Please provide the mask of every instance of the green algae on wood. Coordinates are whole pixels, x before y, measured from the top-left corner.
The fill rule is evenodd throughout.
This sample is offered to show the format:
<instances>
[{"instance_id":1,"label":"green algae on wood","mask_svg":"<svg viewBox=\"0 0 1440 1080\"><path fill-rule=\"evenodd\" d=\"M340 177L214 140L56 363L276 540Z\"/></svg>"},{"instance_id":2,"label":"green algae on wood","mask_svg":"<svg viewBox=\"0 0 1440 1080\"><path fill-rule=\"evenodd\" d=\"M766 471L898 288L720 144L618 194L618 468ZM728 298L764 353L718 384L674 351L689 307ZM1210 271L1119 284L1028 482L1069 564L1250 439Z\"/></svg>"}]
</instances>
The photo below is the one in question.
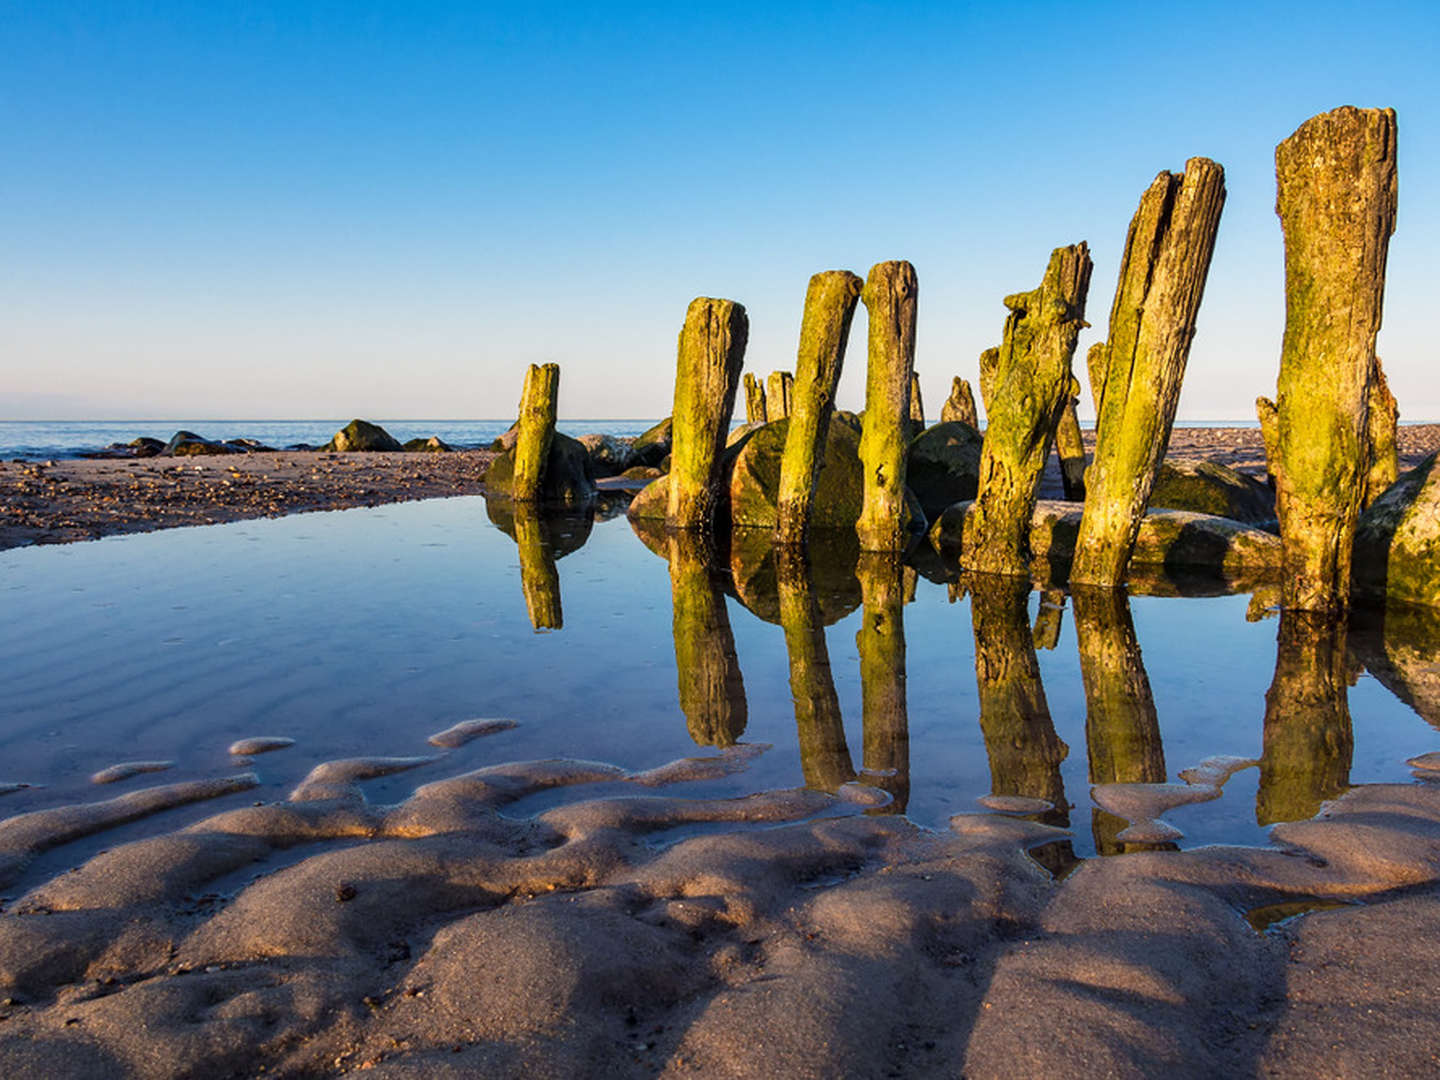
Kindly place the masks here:
<instances>
[{"instance_id":1,"label":"green algae on wood","mask_svg":"<svg viewBox=\"0 0 1440 1080\"><path fill-rule=\"evenodd\" d=\"M1278 383L1275 455L1270 461L1284 550L1283 605L1289 609L1339 613L1347 608L1355 527L1364 493L1369 458L1368 405L1376 340L1381 323L1387 254L1396 214L1396 122L1394 110L1343 107L1309 119L1276 148L1277 206L1285 241L1286 319Z\"/></svg>"},{"instance_id":2,"label":"green algae on wood","mask_svg":"<svg viewBox=\"0 0 1440 1080\"><path fill-rule=\"evenodd\" d=\"M856 529L863 551L901 551L908 540L906 513L906 465L909 440L910 394L914 355L918 284L914 268L904 260L878 263L870 270L861 298L867 309L869 322L866 393L860 456L864 469L864 503Z\"/></svg>"},{"instance_id":3,"label":"green algae on wood","mask_svg":"<svg viewBox=\"0 0 1440 1080\"><path fill-rule=\"evenodd\" d=\"M1183 175L1162 171L1144 194L1129 229L1104 350L1089 357L1097 409L1096 449L1086 479L1085 511L1071 577L1073 581L1113 587L1123 581L1137 532L1168 444L1225 198L1224 169L1207 158L1191 158Z\"/></svg>"},{"instance_id":4,"label":"green algae on wood","mask_svg":"<svg viewBox=\"0 0 1440 1080\"><path fill-rule=\"evenodd\" d=\"M755 374L747 372L743 378L746 406L746 424L766 423L768 419L766 403L765 386Z\"/></svg>"},{"instance_id":5,"label":"green algae on wood","mask_svg":"<svg viewBox=\"0 0 1440 1080\"><path fill-rule=\"evenodd\" d=\"M672 588L672 623L679 701L691 738L700 746L728 746L736 743L746 728L748 712L743 683L722 585L710 569L711 555L704 534L693 530L669 530L666 537L667 557Z\"/></svg>"},{"instance_id":6,"label":"green algae on wood","mask_svg":"<svg viewBox=\"0 0 1440 1080\"><path fill-rule=\"evenodd\" d=\"M1079 381L1072 376L1071 385L1055 431L1055 445L1060 465L1064 495L1068 501L1084 502L1086 497L1085 478L1087 459L1077 412L1078 398L1080 391Z\"/></svg>"},{"instance_id":7,"label":"green algae on wood","mask_svg":"<svg viewBox=\"0 0 1440 1080\"><path fill-rule=\"evenodd\" d=\"M1362 508L1368 507L1399 478L1399 465L1397 439L1398 409L1396 400L1390 389L1379 358L1375 355L1367 397L1368 406L1367 429L1368 468L1366 474Z\"/></svg>"},{"instance_id":8,"label":"green algae on wood","mask_svg":"<svg viewBox=\"0 0 1440 1080\"><path fill-rule=\"evenodd\" d=\"M539 366L531 364L526 371L517 424L517 435L514 451L514 466L510 494L515 500L534 500L540 498L546 464L555 432L558 398L559 366L553 362Z\"/></svg>"},{"instance_id":9,"label":"green algae on wood","mask_svg":"<svg viewBox=\"0 0 1440 1080\"><path fill-rule=\"evenodd\" d=\"M776 543L803 544L809 527L817 483L826 459L836 388L842 369L854 313L864 282L850 271L827 271L813 275L808 285L803 312L790 416L781 465L777 497Z\"/></svg>"},{"instance_id":10,"label":"green algae on wood","mask_svg":"<svg viewBox=\"0 0 1440 1080\"><path fill-rule=\"evenodd\" d=\"M1004 298L1008 314L1002 344L995 356L986 403L987 425L983 443L978 494L966 520L960 564L971 571L1028 576L1027 536L1050 443L1071 385L1071 360L1080 330L1085 326L1084 314L1092 263L1085 243L1054 249L1040 287Z\"/></svg>"},{"instance_id":11,"label":"green algae on wood","mask_svg":"<svg viewBox=\"0 0 1440 1080\"><path fill-rule=\"evenodd\" d=\"M909 749L904 610L906 590L905 569L897 552L862 551L856 569L863 597L863 617L856 637L862 688L864 782L888 791L893 800L882 813L904 813L909 799Z\"/></svg>"},{"instance_id":12,"label":"green algae on wood","mask_svg":"<svg viewBox=\"0 0 1440 1080\"><path fill-rule=\"evenodd\" d=\"M673 415L673 430L667 508L667 526L673 529L699 529L711 526L718 498L718 468L734 406L748 335L748 320L744 307L734 301L701 297L691 302L679 337Z\"/></svg>"},{"instance_id":13,"label":"green algae on wood","mask_svg":"<svg viewBox=\"0 0 1440 1080\"><path fill-rule=\"evenodd\" d=\"M966 424L978 430L979 421L972 389L969 381L957 376L953 379L951 392L941 409L940 422L944 423L958 421Z\"/></svg>"},{"instance_id":14,"label":"green algae on wood","mask_svg":"<svg viewBox=\"0 0 1440 1080\"><path fill-rule=\"evenodd\" d=\"M791 414L792 395L795 378L789 371L773 371L767 378L765 385L766 421L771 422L786 418Z\"/></svg>"}]
</instances>

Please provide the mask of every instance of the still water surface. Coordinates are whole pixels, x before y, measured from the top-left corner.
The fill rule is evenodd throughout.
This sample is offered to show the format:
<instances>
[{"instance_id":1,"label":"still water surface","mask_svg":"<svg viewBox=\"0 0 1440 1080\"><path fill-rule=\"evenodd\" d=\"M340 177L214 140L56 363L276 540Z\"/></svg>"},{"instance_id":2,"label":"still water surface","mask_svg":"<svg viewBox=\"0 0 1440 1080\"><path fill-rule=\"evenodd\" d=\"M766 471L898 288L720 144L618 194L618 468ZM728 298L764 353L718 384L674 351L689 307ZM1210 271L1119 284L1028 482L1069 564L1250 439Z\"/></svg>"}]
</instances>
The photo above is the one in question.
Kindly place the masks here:
<instances>
[{"instance_id":1,"label":"still water surface","mask_svg":"<svg viewBox=\"0 0 1440 1080\"><path fill-rule=\"evenodd\" d=\"M1288 626L1277 672L1277 617L1247 622L1248 596L1132 597L1127 604L981 582L971 594L893 563L858 560L843 541L818 541L808 568L739 546L725 554L649 537L650 551L625 519L539 518L470 496L0 552L0 666L0 781L42 785L3 796L0 815L112 796L151 784L235 772L225 749L242 736L288 735L296 746L255 759L261 789L162 815L165 828L257 799L282 799L315 763L344 757L435 753L426 737L466 718L513 717L517 728L470 744L419 770L365 782L373 802L400 801L419 784L498 761L567 756L645 769L735 740L771 745L740 774L683 785L676 794L731 795L808 784L832 789L852 778L892 793L890 810L937 828L990 792L1049 799L1041 820L1071 827L1074 855L1116 850L1121 822L1094 810L1091 780L1169 781L1214 754L1267 760L1234 773L1218 798L1165 813L1186 846L1216 842L1263 843L1274 820L1308 816L1348 784L1411 780L1405 759L1440 747L1431 725L1365 668L1366 656L1392 686L1402 683L1377 634L1310 635ZM173 770L100 788L88 778L106 765L141 759L173 760ZM1440 677L1423 641L1408 652L1430 678Z\"/></svg>"}]
</instances>

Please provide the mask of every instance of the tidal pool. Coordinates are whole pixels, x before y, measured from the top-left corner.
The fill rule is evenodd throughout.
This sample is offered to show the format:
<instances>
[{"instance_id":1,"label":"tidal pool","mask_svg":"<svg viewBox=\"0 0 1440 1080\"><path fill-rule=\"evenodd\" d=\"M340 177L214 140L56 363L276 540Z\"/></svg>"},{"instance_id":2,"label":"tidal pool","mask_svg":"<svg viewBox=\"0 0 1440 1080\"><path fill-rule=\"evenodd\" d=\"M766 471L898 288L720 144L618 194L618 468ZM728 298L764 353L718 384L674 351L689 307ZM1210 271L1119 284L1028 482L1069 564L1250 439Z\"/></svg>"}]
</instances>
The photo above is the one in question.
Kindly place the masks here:
<instances>
[{"instance_id":1,"label":"tidal pool","mask_svg":"<svg viewBox=\"0 0 1440 1080\"><path fill-rule=\"evenodd\" d=\"M0 794L0 817L106 798L159 783L255 772L258 787L133 823L43 857L29 871L42 877L99 848L235 806L285 798L316 764L341 758L435 756L435 761L363 782L371 802L400 802L418 785L496 762L558 757L600 760L637 772L735 743L764 747L742 769L681 784L675 794L722 796L806 785L849 794L833 813L899 813L938 829L955 813L1005 811L1070 828L1070 837L1035 856L1058 874L1076 858L1151 846L1265 843L1270 824L1311 816L1351 785L1412 779L1406 759L1440 748L1434 620L1361 617L1348 630L1262 615L1265 595L1132 596L1041 591L1005 580L966 581L923 552L908 565L858 554L847 537L816 537L809 560L783 559L745 537L717 553L694 538L639 537L623 516L536 514L479 498L453 498L1 552ZM426 740L458 723L481 718L513 719L514 725L447 749ZM506 813L531 814L555 802L611 794L622 785L603 783L524 799ZM227 752L236 741L268 735L295 742L243 760ZM130 762L172 765L96 786L93 775Z\"/></svg>"}]
</instances>

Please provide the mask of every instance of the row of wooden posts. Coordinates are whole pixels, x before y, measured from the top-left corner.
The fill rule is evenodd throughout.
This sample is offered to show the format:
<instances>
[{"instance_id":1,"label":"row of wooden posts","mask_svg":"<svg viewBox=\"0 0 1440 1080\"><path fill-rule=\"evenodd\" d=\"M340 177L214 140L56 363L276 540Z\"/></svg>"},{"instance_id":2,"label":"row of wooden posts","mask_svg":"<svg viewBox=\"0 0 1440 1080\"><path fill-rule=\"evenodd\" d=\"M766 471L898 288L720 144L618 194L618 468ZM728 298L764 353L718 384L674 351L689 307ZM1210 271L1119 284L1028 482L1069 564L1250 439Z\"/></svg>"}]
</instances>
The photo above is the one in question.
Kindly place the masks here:
<instances>
[{"instance_id":1,"label":"row of wooden posts","mask_svg":"<svg viewBox=\"0 0 1440 1080\"><path fill-rule=\"evenodd\" d=\"M1226 193L1222 166L1197 156L1179 173L1161 172L1146 191L1129 228L1106 339L1092 347L1086 361L1097 417L1097 446L1088 470L1075 407L1080 393L1071 362L1085 314L1092 264L1085 242L1055 249L1038 288L1007 296L1002 342L980 356L980 390L987 417L977 497L966 519L960 563L971 571L1028 576L1028 533L1049 448L1058 447L1067 497L1085 499L1071 582L1104 586L1121 585L1168 444ZM1347 606L1354 527L1363 502L1395 478L1394 409L1376 354L1388 240L1394 226L1396 121L1393 110L1342 108L1310 119L1276 149L1278 210L1285 240L1287 315L1277 399L1258 402L1284 548L1284 607L1337 613ZM824 271L811 278L806 295L795 372L745 377L748 420L790 419L779 480L776 544L803 545L854 311L862 301L868 312L867 377L859 455L864 468L863 508L855 527L863 550L897 552L907 546L906 467L911 416L919 409L914 366L918 282L908 261L875 264L864 281L847 270ZM740 382L749 326L744 307L735 301L702 297L691 302L679 337L666 523L669 530L707 530L714 519L721 480L718 471ZM555 418L556 366L546 365L527 374L516 452L515 497L536 497ZM968 382L957 378L941 419L978 420Z\"/></svg>"}]
</instances>

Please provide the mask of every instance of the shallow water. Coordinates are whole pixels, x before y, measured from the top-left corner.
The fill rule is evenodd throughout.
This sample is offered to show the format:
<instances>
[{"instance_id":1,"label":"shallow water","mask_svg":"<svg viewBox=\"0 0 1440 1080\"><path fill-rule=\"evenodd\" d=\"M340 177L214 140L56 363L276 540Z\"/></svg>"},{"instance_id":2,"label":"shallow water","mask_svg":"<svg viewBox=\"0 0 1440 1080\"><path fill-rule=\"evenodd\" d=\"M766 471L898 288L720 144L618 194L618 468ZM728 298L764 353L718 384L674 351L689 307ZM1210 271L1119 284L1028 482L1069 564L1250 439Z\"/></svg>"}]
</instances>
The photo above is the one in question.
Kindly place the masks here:
<instances>
[{"instance_id":1,"label":"shallow water","mask_svg":"<svg viewBox=\"0 0 1440 1080\"><path fill-rule=\"evenodd\" d=\"M1071 828L1070 847L1051 861L1124 849L1123 821L1096 810L1091 782L1185 783L1180 774L1217 755L1264 760L1230 774L1217 797L1175 805L1163 789L1126 788L1190 846L1215 842L1264 843L1271 823L1311 815L1348 785L1411 779L1406 759L1440 747L1440 738L1412 704L1438 720L1422 680L1437 680L1434 645L1363 630L1314 632L1291 622L1277 655L1278 618L1247 622L1248 596L1132 597L1126 605L980 581L971 597L886 560L857 560L843 539L818 538L809 567L782 564L743 543L717 556L680 543L658 558L623 519L534 518L472 496L0 552L4 694L0 704L0 782L37 785L2 796L0 816L113 796L159 783L256 771L259 788L161 815L166 828L230 805L284 798L316 764L346 757L440 755L432 765L363 782L372 802L400 801L420 784L495 762L566 756L643 770L736 741L770 746L739 773L683 784L676 794L732 795L808 784L833 790L852 777L893 797L885 808L936 828L989 794L1049 801L1036 819ZM517 725L443 753L426 740L458 722L482 717L511 718ZM96 787L90 776L120 762L174 761L174 768ZM238 764L226 748L248 736L286 736L296 744ZM574 794L535 795L513 809L524 814ZM1365 669L1367 658L1411 705ZM607 794L619 785L595 784L583 796ZM147 830L142 822L102 843Z\"/></svg>"}]
</instances>

